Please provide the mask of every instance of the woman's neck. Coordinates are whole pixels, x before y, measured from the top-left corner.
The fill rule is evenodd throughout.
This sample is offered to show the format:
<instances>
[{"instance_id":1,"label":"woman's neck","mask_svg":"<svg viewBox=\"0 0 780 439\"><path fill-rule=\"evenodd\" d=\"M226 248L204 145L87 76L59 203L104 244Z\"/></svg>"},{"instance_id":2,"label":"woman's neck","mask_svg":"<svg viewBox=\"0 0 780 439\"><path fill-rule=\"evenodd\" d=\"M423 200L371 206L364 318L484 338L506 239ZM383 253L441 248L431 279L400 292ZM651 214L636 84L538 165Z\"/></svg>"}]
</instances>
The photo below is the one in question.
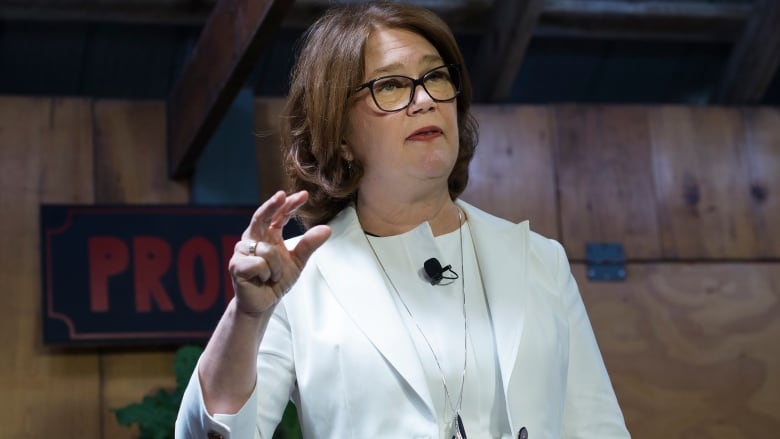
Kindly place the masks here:
<instances>
[{"instance_id":1,"label":"woman's neck","mask_svg":"<svg viewBox=\"0 0 780 439\"><path fill-rule=\"evenodd\" d=\"M391 236L404 233L427 221L430 225L432 232L436 236L456 230L460 225L459 207L450 199L448 192L437 196L416 198L400 199L387 192L381 196L369 196L359 192L356 207L358 217L364 231L379 236Z\"/></svg>"}]
</instances>

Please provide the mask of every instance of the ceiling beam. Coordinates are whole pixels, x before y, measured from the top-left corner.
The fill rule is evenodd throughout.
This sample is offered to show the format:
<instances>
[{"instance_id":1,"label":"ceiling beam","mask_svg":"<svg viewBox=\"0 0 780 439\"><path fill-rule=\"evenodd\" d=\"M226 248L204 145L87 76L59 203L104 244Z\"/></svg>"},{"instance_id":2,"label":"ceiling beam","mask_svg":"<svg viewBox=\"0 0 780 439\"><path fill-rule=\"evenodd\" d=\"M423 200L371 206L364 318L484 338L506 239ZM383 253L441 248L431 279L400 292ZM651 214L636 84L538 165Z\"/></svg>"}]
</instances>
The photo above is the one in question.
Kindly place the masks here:
<instances>
[{"instance_id":1,"label":"ceiling beam","mask_svg":"<svg viewBox=\"0 0 780 439\"><path fill-rule=\"evenodd\" d=\"M583 38L601 38L688 41L735 41L752 11L752 5L744 2L726 2L639 0L547 0L538 28L537 35Z\"/></svg>"},{"instance_id":2,"label":"ceiling beam","mask_svg":"<svg viewBox=\"0 0 780 439\"><path fill-rule=\"evenodd\" d=\"M483 36L474 75L479 80L474 82L475 88L475 100L482 102L499 102L505 100L510 91L544 6L544 0L495 0L494 7L494 20L491 30Z\"/></svg>"},{"instance_id":3,"label":"ceiling beam","mask_svg":"<svg viewBox=\"0 0 780 439\"><path fill-rule=\"evenodd\" d=\"M776 0L756 0L753 13L747 23L741 37L734 47L718 87L713 96L714 103L735 105L754 104L760 103L777 72L780 64L780 3Z\"/></svg>"},{"instance_id":4,"label":"ceiling beam","mask_svg":"<svg viewBox=\"0 0 780 439\"><path fill-rule=\"evenodd\" d=\"M219 0L203 29L199 40L192 56L168 98L168 152L171 175L178 179L190 177L198 158L237 94L246 81L262 49L270 44L274 34L294 0Z\"/></svg>"},{"instance_id":5,"label":"ceiling beam","mask_svg":"<svg viewBox=\"0 0 780 439\"><path fill-rule=\"evenodd\" d=\"M679 41L736 41L752 10L750 3L736 2L637 0L547 0L533 36L575 38L653 39ZM147 24L180 24L203 25L216 0L149 0L144 2L127 0L81 0L77 4L72 0L42 0L30 6L30 0L0 0L0 20L90 21ZM416 0L416 3L434 10L458 33L485 33L492 24L492 0ZM354 2L359 0L297 0L281 25L286 28L306 28L329 7L335 4Z\"/></svg>"},{"instance_id":6,"label":"ceiling beam","mask_svg":"<svg viewBox=\"0 0 780 439\"><path fill-rule=\"evenodd\" d=\"M0 19L7 21L19 20L28 21L71 22L87 22L133 24L182 25L193 25L202 26L206 21L217 0L192 1L188 0L135 2L131 0L83 0L79 2L64 0L43 0L32 3L28 0L0 0Z\"/></svg>"}]
</instances>

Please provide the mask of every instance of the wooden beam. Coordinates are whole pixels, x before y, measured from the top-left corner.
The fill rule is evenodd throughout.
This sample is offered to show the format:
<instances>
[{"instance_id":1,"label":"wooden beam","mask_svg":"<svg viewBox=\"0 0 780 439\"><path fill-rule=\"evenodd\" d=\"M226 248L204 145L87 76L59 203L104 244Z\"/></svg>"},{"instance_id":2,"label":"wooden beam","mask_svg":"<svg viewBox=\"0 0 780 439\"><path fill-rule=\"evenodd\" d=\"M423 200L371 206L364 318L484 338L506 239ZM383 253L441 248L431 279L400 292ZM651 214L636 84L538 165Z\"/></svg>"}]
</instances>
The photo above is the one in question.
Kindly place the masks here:
<instances>
[{"instance_id":1,"label":"wooden beam","mask_svg":"<svg viewBox=\"0 0 780 439\"><path fill-rule=\"evenodd\" d=\"M483 102L498 102L506 99L519 69L535 28L544 6L544 0L495 0L493 24L491 30L483 36L475 72L475 100Z\"/></svg>"},{"instance_id":2,"label":"wooden beam","mask_svg":"<svg viewBox=\"0 0 780 439\"><path fill-rule=\"evenodd\" d=\"M722 104L730 104L739 105L760 103L770 84L777 72L780 64L780 3L776 0L756 0L753 12L740 39L735 45L720 83L714 95L714 102Z\"/></svg>"},{"instance_id":3,"label":"wooden beam","mask_svg":"<svg viewBox=\"0 0 780 439\"><path fill-rule=\"evenodd\" d=\"M490 22L493 0L408 0L404 3L411 3L428 9L434 12L440 17L457 33L483 33ZM327 9L337 5L361 3L369 0L297 0L288 18L283 25L288 28L307 28Z\"/></svg>"},{"instance_id":4,"label":"wooden beam","mask_svg":"<svg viewBox=\"0 0 780 439\"><path fill-rule=\"evenodd\" d=\"M64 0L47 0L30 5L28 0L0 0L0 19L8 21L20 20L27 21L84 22L134 24L181 25L193 25L202 26L206 21L215 4L215 0L185 1L152 1L140 3L129 0L108 0L98 1L92 0L75 3Z\"/></svg>"},{"instance_id":5,"label":"wooden beam","mask_svg":"<svg viewBox=\"0 0 780 439\"><path fill-rule=\"evenodd\" d=\"M193 172L196 161L236 95L245 82L262 49L270 44L272 37L294 0L220 0L216 5L203 30L192 57L168 98L168 147L171 175L176 179L186 178Z\"/></svg>"},{"instance_id":6,"label":"wooden beam","mask_svg":"<svg viewBox=\"0 0 780 439\"><path fill-rule=\"evenodd\" d=\"M752 5L744 3L687 1L629 0L547 0L536 32L537 36L580 38L597 38L690 41L735 41L752 11Z\"/></svg>"},{"instance_id":7,"label":"wooden beam","mask_svg":"<svg viewBox=\"0 0 780 439\"><path fill-rule=\"evenodd\" d=\"M546 0L542 15L534 33L534 37L563 38L594 38L687 41L705 41L732 42L737 40L752 10L752 4L738 1L733 2L650 0ZM0 0L0 20L81 21L140 24L203 24L214 6L215 0L80 0L77 4L70 0L42 0L31 7L28 0ZM480 34L488 31L492 23L492 0L416 0L417 3L436 12L459 34ZM306 28L331 5L360 0L297 0L281 25L286 28L299 29Z\"/></svg>"}]
</instances>

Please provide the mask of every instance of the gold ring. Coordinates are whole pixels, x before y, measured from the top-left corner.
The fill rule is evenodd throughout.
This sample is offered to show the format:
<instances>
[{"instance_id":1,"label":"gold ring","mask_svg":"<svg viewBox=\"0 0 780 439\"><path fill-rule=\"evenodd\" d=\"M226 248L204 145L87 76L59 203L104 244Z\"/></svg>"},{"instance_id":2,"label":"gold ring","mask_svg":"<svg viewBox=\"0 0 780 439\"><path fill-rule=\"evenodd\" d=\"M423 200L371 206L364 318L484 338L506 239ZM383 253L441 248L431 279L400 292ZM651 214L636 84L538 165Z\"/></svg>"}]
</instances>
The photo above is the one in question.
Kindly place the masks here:
<instances>
[{"instance_id":1,"label":"gold ring","mask_svg":"<svg viewBox=\"0 0 780 439\"><path fill-rule=\"evenodd\" d=\"M255 253L257 245L258 244L257 241L251 241L249 245L249 249L248 253L253 256L256 256L256 253Z\"/></svg>"}]
</instances>

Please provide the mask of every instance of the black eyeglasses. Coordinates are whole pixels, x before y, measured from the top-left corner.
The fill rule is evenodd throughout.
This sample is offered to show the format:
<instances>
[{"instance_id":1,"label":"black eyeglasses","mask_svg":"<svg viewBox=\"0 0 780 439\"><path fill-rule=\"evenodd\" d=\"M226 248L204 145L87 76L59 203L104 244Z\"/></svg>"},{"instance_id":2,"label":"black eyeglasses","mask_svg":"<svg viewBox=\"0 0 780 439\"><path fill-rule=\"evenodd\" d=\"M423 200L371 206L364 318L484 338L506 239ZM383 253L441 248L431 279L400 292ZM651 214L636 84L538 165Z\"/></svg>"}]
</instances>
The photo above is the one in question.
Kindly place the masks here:
<instances>
[{"instance_id":1,"label":"black eyeglasses","mask_svg":"<svg viewBox=\"0 0 780 439\"><path fill-rule=\"evenodd\" d=\"M458 64L447 64L435 68L425 73L417 79L401 75L390 75L373 79L357 87L353 92L358 92L364 88L368 88L374 101L379 109L386 112L395 112L404 109L412 102L417 85L421 85L431 98L437 102L446 102L454 99L461 93L461 77Z\"/></svg>"}]
</instances>

